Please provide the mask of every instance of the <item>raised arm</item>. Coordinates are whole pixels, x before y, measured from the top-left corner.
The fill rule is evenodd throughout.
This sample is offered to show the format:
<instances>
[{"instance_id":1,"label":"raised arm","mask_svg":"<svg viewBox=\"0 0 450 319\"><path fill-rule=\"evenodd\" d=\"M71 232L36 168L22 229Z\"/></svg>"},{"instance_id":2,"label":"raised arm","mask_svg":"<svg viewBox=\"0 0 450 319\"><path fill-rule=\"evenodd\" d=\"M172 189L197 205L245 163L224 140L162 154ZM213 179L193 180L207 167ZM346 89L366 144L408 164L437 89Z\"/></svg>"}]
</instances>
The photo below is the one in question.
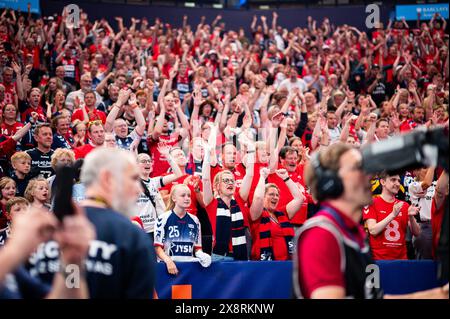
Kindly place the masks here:
<instances>
[{"instance_id":1,"label":"raised arm","mask_svg":"<svg viewBox=\"0 0 450 319\"><path fill-rule=\"evenodd\" d=\"M256 149L254 143L246 138L245 134L241 134L242 138L240 140L241 145L246 146L246 172L241 185L239 192L240 197L245 201L247 201L249 195L254 174L254 165L256 157Z\"/></svg>"},{"instance_id":2,"label":"raised arm","mask_svg":"<svg viewBox=\"0 0 450 319\"><path fill-rule=\"evenodd\" d=\"M212 184L211 180L210 167L210 160L211 156L210 155L211 149L209 145L204 145L205 150L204 155L204 157L202 167L202 172L203 194L203 202L206 208L212 201L214 197L213 196Z\"/></svg>"},{"instance_id":3,"label":"raised arm","mask_svg":"<svg viewBox=\"0 0 450 319\"><path fill-rule=\"evenodd\" d=\"M17 142L18 141L22 139L28 132L31 128L31 124L32 123L28 122L12 136L12 139Z\"/></svg>"},{"instance_id":4,"label":"raised arm","mask_svg":"<svg viewBox=\"0 0 450 319\"><path fill-rule=\"evenodd\" d=\"M437 211L439 209L440 209L445 202L445 199L448 194L448 190L449 178L447 173L443 172L439 178L436 185L434 199Z\"/></svg>"},{"instance_id":5,"label":"raised arm","mask_svg":"<svg viewBox=\"0 0 450 319\"><path fill-rule=\"evenodd\" d=\"M253 222L254 221L258 219L259 219L263 211L264 207L264 203L265 189L266 179L269 174L269 169L263 167L260 171L260 178L256 187L254 194L252 203L250 209L250 216Z\"/></svg>"},{"instance_id":6,"label":"raised arm","mask_svg":"<svg viewBox=\"0 0 450 319\"><path fill-rule=\"evenodd\" d=\"M291 219L294 217L295 213L299 211L305 199L305 198L302 192L295 182L290 178L288 173L286 169L280 169L276 170L276 174L284 181L290 192L293 197L293 199L287 204L286 209L287 214L289 219Z\"/></svg>"},{"instance_id":7,"label":"raised arm","mask_svg":"<svg viewBox=\"0 0 450 319\"><path fill-rule=\"evenodd\" d=\"M182 130L180 130L180 135L184 138L185 138L189 137L190 129L190 125L184 112L181 106L180 100L177 100L177 101L174 106L179 119L182 127Z\"/></svg>"},{"instance_id":8,"label":"raised arm","mask_svg":"<svg viewBox=\"0 0 450 319\"><path fill-rule=\"evenodd\" d=\"M113 132L114 122L122 108L128 100L130 96L131 92L131 90L127 90L121 89L116 103L113 106L106 119L105 126L105 132ZM145 119L144 122L145 123ZM145 128L145 124L144 125Z\"/></svg>"}]
</instances>

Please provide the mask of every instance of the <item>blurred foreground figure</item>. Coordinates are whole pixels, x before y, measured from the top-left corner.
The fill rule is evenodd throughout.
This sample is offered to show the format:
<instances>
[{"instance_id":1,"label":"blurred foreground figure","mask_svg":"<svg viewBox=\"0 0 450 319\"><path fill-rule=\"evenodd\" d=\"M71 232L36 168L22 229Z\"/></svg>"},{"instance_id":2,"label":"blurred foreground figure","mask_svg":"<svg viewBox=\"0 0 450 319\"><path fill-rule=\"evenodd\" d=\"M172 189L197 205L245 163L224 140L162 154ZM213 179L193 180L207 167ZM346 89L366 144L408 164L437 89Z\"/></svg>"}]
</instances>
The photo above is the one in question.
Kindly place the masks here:
<instances>
[{"instance_id":1,"label":"blurred foreground figure","mask_svg":"<svg viewBox=\"0 0 450 319\"><path fill-rule=\"evenodd\" d=\"M321 204L318 213L306 222L298 234L296 240L297 246L294 258L294 288L297 297L319 299L362 298L448 298L448 284L444 287L406 295L384 296L380 287L373 285L372 271L367 272L368 266L374 265L364 229L360 224L363 208L372 203L372 196L370 186L370 176L362 170L362 157L360 151L346 145L337 142L324 151L315 153L306 169L305 176L307 185L312 189L312 194Z\"/></svg>"},{"instance_id":2,"label":"blurred foreground figure","mask_svg":"<svg viewBox=\"0 0 450 319\"><path fill-rule=\"evenodd\" d=\"M86 199L80 203L85 209L87 217L94 226L98 237L91 244L86 262L87 280L89 291L91 298L151 298L153 293L155 256L151 241L145 232L131 223L130 217L135 215L134 206L141 191L137 161L133 153L120 149L100 148L94 150L86 156L81 172L80 180L86 187ZM56 242L46 242L30 260L30 273L47 280L53 276L54 253Z\"/></svg>"}]
</instances>

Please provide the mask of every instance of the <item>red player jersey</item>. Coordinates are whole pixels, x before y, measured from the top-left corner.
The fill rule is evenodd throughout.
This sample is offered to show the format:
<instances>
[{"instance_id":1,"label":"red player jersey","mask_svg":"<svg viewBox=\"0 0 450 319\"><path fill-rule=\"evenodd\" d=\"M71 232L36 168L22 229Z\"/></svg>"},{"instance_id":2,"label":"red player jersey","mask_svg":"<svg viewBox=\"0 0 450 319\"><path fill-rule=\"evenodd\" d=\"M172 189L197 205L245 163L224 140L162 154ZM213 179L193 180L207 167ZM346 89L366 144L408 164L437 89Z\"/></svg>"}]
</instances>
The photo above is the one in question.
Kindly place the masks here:
<instances>
[{"instance_id":1,"label":"red player jersey","mask_svg":"<svg viewBox=\"0 0 450 319\"><path fill-rule=\"evenodd\" d=\"M377 223L383 220L393 211L393 207L395 203L400 202L404 203L398 216L390 222L382 232L376 236L369 236L373 259L378 260L407 259L407 251L405 238L409 220L408 213L409 204L397 199L391 203L386 202L381 196L374 198L372 206L370 206L363 209L363 220L374 219Z\"/></svg>"}]
</instances>

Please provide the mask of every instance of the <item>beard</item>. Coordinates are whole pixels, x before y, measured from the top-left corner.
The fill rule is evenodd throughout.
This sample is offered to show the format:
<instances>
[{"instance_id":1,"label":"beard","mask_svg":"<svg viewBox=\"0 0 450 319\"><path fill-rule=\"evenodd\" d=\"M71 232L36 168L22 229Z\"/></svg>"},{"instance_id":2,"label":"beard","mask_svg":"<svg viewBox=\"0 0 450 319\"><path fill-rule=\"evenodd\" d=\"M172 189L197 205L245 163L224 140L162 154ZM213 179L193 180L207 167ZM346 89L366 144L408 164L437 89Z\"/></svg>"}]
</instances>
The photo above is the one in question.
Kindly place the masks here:
<instances>
[{"instance_id":1,"label":"beard","mask_svg":"<svg viewBox=\"0 0 450 319\"><path fill-rule=\"evenodd\" d=\"M138 211L136 199L132 200L129 198L124 198L122 188L118 189L115 190L111 205L112 209L118 212L128 218L131 218L137 215Z\"/></svg>"}]
</instances>

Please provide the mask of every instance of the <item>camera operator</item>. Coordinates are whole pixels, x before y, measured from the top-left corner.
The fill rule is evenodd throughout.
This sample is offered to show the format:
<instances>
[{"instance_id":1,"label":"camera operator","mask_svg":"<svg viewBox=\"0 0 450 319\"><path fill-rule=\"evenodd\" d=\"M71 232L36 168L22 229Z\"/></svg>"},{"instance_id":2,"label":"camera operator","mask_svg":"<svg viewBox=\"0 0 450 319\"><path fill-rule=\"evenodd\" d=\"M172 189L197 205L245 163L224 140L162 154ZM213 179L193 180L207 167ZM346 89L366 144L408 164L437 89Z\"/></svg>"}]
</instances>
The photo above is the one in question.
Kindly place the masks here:
<instances>
[{"instance_id":1,"label":"camera operator","mask_svg":"<svg viewBox=\"0 0 450 319\"><path fill-rule=\"evenodd\" d=\"M311 188L312 195L322 204L317 214L305 223L296 238L297 246L294 258L294 289L297 297L320 299L331 298L335 299L344 298L381 298L383 295L381 289L365 284L368 279L366 269L368 265L374 264L367 241L366 233L360 223L363 208L373 202L370 187L370 176L362 171L362 156L359 151L341 143L337 143L332 145L322 153L317 153L312 156L311 161L306 168L305 175L306 183ZM444 288L437 288L408 295L383 297L417 298L448 298L448 285Z\"/></svg>"}]
</instances>

